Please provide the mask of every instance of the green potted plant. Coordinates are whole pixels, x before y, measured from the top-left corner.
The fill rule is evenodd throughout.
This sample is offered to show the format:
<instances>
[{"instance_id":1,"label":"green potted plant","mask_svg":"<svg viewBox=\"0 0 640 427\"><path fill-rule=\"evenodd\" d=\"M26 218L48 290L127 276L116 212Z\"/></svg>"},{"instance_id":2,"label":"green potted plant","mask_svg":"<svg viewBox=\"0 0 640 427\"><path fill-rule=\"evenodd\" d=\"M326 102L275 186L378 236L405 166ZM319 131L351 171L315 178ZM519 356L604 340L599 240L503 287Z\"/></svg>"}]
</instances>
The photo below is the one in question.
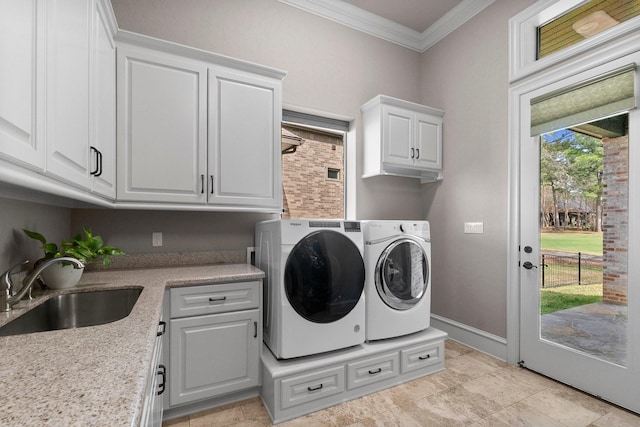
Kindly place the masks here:
<instances>
[{"instance_id":1,"label":"green potted plant","mask_svg":"<svg viewBox=\"0 0 640 427\"><path fill-rule=\"evenodd\" d=\"M42 249L44 252L44 259L58 258L63 256L75 258L84 263L85 265L100 258L105 266L111 263L111 256L118 255L124 255L123 251L115 247L104 245L103 239L99 236L93 234L89 228L83 228L83 233L79 233L75 235L69 240L63 240L59 246L55 243L47 242L46 238L41 234L30 230L23 229L23 232L29 237L42 243ZM80 279L83 269L76 269L67 263L55 264L44 270L41 275L47 287L54 289L60 289L72 287L76 285Z\"/></svg>"}]
</instances>

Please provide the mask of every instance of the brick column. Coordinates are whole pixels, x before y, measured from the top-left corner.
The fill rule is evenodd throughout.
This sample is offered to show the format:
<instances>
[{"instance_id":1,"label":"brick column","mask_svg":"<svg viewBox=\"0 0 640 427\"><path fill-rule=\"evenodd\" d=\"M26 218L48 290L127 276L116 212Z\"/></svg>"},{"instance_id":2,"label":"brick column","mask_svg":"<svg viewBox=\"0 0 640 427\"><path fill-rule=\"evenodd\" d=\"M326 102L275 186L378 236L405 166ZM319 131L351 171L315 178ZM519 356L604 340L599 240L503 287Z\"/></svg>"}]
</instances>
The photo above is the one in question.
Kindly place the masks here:
<instances>
[{"instance_id":1,"label":"brick column","mask_svg":"<svg viewBox=\"0 0 640 427\"><path fill-rule=\"evenodd\" d=\"M628 237L628 198L629 192L628 185L629 181L628 136L610 139L603 139L604 155L603 178L603 302L623 305L627 305Z\"/></svg>"}]
</instances>

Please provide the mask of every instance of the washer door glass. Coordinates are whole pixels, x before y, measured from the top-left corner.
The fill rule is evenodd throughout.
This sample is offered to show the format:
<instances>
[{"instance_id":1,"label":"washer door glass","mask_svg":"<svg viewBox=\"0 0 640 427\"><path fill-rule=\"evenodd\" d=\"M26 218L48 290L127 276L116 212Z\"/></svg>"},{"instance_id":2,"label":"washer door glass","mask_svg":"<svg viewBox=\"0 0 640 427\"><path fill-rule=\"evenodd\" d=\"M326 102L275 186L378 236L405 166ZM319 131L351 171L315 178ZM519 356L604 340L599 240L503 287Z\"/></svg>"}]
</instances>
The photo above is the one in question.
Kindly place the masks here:
<instances>
[{"instance_id":1,"label":"washer door glass","mask_svg":"<svg viewBox=\"0 0 640 427\"><path fill-rule=\"evenodd\" d=\"M365 276L364 263L360 252L355 244L343 234L328 230L321 230L308 235L295 245L287 259L284 275L285 291L289 302L296 312L309 321L320 323L328 323L341 319L353 309L361 298L364 287Z\"/></svg>"},{"instance_id":2,"label":"washer door glass","mask_svg":"<svg viewBox=\"0 0 640 427\"><path fill-rule=\"evenodd\" d=\"M395 241L384 250L378 261L375 272L375 282L378 293L384 302L389 306L395 309L402 310L410 309L418 303L427 289L429 277L429 268L427 256L422 246L413 240L409 239L401 239Z\"/></svg>"}]
</instances>

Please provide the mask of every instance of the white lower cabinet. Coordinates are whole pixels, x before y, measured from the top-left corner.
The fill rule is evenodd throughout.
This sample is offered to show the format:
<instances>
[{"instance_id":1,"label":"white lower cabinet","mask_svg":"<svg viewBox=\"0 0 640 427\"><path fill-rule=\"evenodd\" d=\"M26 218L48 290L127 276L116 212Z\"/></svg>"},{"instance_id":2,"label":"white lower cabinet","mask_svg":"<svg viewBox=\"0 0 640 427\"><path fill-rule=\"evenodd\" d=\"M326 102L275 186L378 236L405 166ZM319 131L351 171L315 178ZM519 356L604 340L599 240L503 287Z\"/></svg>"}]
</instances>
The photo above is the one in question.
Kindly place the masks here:
<instances>
[{"instance_id":1,"label":"white lower cabinet","mask_svg":"<svg viewBox=\"0 0 640 427\"><path fill-rule=\"evenodd\" d=\"M171 289L171 309L172 317L169 322L170 343L169 390L169 404L173 407L213 398L259 386L259 365L262 334L260 311L261 281L245 282L175 288ZM186 313L198 313L180 318Z\"/></svg>"},{"instance_id":2,"label":"white lower cabinet","mask_svg":"<svg viewBox=\"0 0 640 427\"><path fill-rule=\"evenodd\" d=\"M160 427L162 424L163 402L163 396L166 386L166 369L163 363L163 337L166 325L161 319L156 341L154 353L150 367L149 378L151 379L147 386L141 421L139 426L154 427Z\"/></svg>"},{"instance_id":3,"label":"white lower cabinet","mask_svg":"<svg viewBox=\"0 0 640 427\"><path fill-rule=\"evenodd\" d=\"M398 338L368 343L346 349L318 355L288 360L277 360L265 345L262 352L262 382L261 395L266 408L273 422L277 423L295 418L421 377L444 369L444 344L447 334L434 328L429 328L424 331Z\"/></svg>"},{"instance_id":4,"label":"white lower cabinet","mask_svg":"<svg viewBox=\"0 0 640 427\"><path fill-rule=\"evenodd\" d=\"M386 354L353 362L347 364L347 388L352 389L370 384L397 376L399 372L399 359L397 351L392 353Z\"/></svg>"},{"instance_id":5,"label":"white lower cabinet","mask_svg":"<svg viewBox=\"0 0 640 427\"><path fill-rule=\"evenodd\" d=\"M283 408L288 408L317 400L333 395L342 393L344 390L345 379L344 368L340 366L315 371L309 374L295 375L281 380L281 400Z\"/></svg>"}]
</instances>

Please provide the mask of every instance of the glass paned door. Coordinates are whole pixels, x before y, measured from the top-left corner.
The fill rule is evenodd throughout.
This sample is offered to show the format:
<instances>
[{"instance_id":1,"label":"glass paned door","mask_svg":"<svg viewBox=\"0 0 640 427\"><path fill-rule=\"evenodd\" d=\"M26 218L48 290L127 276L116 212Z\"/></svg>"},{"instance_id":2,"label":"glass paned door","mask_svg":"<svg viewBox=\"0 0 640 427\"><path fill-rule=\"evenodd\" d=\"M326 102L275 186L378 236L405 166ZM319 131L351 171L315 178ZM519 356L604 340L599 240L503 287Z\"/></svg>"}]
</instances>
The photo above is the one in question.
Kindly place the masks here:
<instances>
[{"instance_id":1,"label":"glass paned door","mask_svg":"<svg viewBox=\"0 0 640 427\"><path fill-rule=\"evenodd\" d=\"M520 358L525 367L632 410L640 413L640 323L638 313L640 263L636 261L640 243L640 227L632 220L640 217L640 149L640 113L637 109L626 113L531 138L528 128L520 130L520 180L519 184L520 250L519 256L520 308ZM525 124L530 99L522 99L520 109ZM578 82L579 75L567 80L569 84Z\"/></svg>"}]
</instances>

